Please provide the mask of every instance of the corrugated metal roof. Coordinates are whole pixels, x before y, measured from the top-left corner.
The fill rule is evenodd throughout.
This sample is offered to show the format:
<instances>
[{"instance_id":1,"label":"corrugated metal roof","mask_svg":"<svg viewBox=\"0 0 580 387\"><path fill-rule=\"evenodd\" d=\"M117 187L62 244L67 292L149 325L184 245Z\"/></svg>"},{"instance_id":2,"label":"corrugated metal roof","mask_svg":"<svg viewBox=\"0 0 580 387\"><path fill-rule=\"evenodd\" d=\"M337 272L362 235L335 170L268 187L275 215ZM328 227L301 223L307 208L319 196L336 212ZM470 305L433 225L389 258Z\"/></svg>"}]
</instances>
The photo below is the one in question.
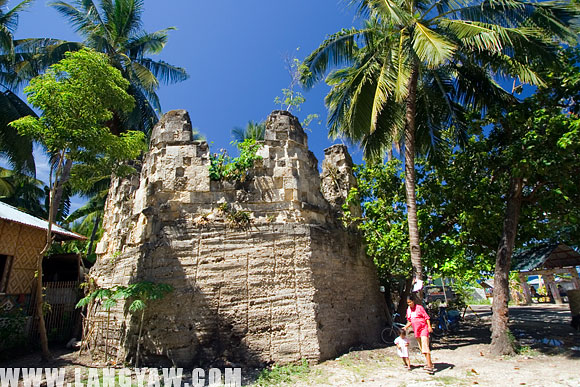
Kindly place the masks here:
<instances>
[{"instance_id":1,"label":"corrugated metal roof","mask_svg":"<svg viewBox=\"0 0 580 387\"><path fill-rule=\"evenodd\" d=\"M544 268L549 269L553 268L572 267L580 265L580 254L570 247L564 244L548 244L518 252L512 258L512 270L517 271L530 271L539 268Z\"/></svg>"},{"instance_id":2,"label":"corrugated metal roof","mask_svg":"<svg viewBox=\"0 0 580 387\"><path fill-rule=\"evenodd\" d=\"M18 223L42 230L47 230L48 226L48 222L44 220L23 212L14 207L0 201L0 219ZM52 228L52 232L58 235L60 240L77 239L86 239L86 237L67 230L57 225L53 224Z\"/></svg>"}]
</instances>

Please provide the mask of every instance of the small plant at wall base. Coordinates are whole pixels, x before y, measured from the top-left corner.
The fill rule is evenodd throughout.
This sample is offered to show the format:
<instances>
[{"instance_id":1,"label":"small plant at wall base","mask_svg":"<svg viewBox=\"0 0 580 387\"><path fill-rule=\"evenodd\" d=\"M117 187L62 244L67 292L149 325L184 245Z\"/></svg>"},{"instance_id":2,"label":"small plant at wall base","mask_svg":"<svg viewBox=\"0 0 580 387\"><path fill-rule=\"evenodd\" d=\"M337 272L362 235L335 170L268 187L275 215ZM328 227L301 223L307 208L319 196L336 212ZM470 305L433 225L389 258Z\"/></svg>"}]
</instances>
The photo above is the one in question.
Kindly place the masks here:
<instances>
[{"instance_id":1,"label":"small plant at wall base","mask_svg":"<svg viewBox=\"0 0 580 387\"><path fill-rule=\"evenodd\" d=\"M174 290L172 286L167 284L158 284L151 282L144 281L131 284L127 286L118 286L108 289L98 288L79 301L77 304L77 308L86 306L98 300L102 301L102 308L107 311L107 334L105 346L105 361L107 361L108 353L108 338L110 315L111 308L114 307L119 299L132 300L127 310L131 313L141 311L138 336L137 340L136 357L135 366L139 366L140 345L141 341L145 310L147 306L146 302L149 301L161 299Z\"/></svg>"},{"instance_id":2,"label":"small plant at wall base","mask_svg":"<svg viewBox=\"0 0 580 387\"><path fill-rule=\"evenodd\" d=\"M140 352L140 347L145 311L147 306L146 301L157 300L164 298L166 295L174 290L172 286L167 284L158 284L150 282L140 282L129 285L125 288L120 287L118 291L126 298L133 300L129 307L129 312L134 313L141 310L141 312L137 342L135 366L139 368Z\"/></svg>"},{"instance_id":3,"label":"small plant at wall base","mask_svg":"<svg viewBox=\"0 0 580 387\"><path fill-rule=\"evenodd\" d=\"M225 151L210 155L210 165L209 169L210 179L214 181L229 180L237 180L244 181L247 176L248 170L254 166L255 161L261 160L263 158L257 155L257 151L262 145L253 139L247 139L240 143L235 143L240 152L239 156L235 158L229 157Z\"/></svg>"},{"instance_id":4,"label":"small plant at wall base","mask_svg":"<svg viewBox=\"0 0 580 387\"><path fill-rule=\"evenodd\" d=\"M120 293L117 292L117 288L96 288L96 289L83 298L77 303L76 307L79 308L100 303L103 310L107 312L105 345L105 363L108 359L109 329L110 325L110 310L116 305L118 300L122 297ZM86 283L81 285L81 287L87 286L90 284ZM83 337L86 338L86 332L83 332Z\"/></svg>"}]
</instances>

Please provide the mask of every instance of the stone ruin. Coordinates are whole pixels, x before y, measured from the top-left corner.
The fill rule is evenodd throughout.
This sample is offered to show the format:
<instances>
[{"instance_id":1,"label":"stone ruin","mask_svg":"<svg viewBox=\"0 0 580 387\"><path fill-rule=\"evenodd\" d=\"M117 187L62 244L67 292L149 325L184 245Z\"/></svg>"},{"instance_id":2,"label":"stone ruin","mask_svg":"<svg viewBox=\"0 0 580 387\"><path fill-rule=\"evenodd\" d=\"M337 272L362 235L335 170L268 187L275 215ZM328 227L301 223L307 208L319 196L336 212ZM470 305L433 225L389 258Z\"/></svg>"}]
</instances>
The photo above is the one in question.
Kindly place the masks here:
<instances>
[{"instance_id":1,"label":"stone ruin","mask_svg":"<svg viewBox=\"0 0 580 387\"><path fill-rule=\"evenodd\" d=\"M352 161L344 145L336 145L326 149L322 175L318 171L318 161L307 146L307 137L296 117L284 111L275 111L268 117L265 140L258 152L261 157L244 181L211 181L209 176L210 152L206 141L193 141L190 119L186 110L168 112L153 130L149 152L145 155L139 175L112 181L105 210L104 235L97 248L98 260L90 274L98 286L105 288L142 281L171 284L175 290L162 300L150 302L146 310L140 354L147 364L185 366L219 361L242 364L288 363L303 359L320 361L334 357L356 346L376 343L385 324L386 312L374 265L366 255L360 236L342 226L339 218L346 194L355 181L352 171ZM107 331L92 335L101 351L106 337L108 349L115 348L119 360L134 360L140 318L127 312L127 303L120 302L110 313ZM240 224L232 214L242 214L250 221ZM95 316L104 316L106 312L99 310Z\"/></svg>"}]
</instances>

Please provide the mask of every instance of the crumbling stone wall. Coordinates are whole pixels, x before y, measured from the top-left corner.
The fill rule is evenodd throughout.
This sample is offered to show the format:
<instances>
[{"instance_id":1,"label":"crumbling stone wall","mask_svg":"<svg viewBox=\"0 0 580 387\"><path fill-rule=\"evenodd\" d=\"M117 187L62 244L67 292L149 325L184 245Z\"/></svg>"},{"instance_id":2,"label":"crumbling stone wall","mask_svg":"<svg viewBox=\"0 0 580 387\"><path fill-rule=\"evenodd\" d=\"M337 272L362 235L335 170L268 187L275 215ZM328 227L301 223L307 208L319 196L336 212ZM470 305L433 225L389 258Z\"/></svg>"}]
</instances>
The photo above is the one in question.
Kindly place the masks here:
<instances>
[{"instance_id":1,"label":"crumbling stone wall","mask_svg":"<svg viewBox=\"0 0 580 387\"><path fill-rule=\"evenodd\" d=\"M142 352L147 362L185 366L219 360L248 364L292 362L304 358L318 361L331 358L355 345L376 343L385 320L385 311L374 266L366 256L360 236L342 227L339 218L340 195L353 183L352 163L345 148L330 147L326 152L334 158L331 165L339 168L331 174L340 181L339 190L321 188L326 170L320 178L315 156L308 150L307 137L296 118L284 111L273 112L267 120L266 138L258 153L264 158L256 164L244 182L216 182L209 179L209 149L205 141L193 141L188 114L184 111L173 111L166 114L153 131L150 150L145 156L139 178L117 179L112 183L104 218L105 233L97 249L98 261L90 273L100 287L109 287L143 281L171 284L175 290L163 300L150 303L146 312ZM112 313L111 333L121 358L133 359L139 320L127 312L122 302ZM251 220L248 224L233 220L243 211Z\"/></svg>"}]
</instances>

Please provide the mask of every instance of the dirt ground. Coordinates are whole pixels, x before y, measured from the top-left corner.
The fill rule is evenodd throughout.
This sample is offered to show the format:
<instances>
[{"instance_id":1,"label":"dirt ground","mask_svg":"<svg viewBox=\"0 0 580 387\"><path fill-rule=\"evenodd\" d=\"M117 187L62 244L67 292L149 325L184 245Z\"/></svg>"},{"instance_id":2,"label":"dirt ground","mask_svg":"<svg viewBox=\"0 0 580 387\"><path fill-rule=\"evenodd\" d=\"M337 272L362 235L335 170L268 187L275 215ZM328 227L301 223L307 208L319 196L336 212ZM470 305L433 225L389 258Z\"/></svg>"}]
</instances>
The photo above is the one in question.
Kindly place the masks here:
<instances>
[{"instance_id":1,"label":"dirt ground","mask_svg":"<svg viewBox=\"0 0 580 387\"><path fill-rule=\"evenodd\" d=\"M412 338L411 359L413 370L407 371L398 357L394 346L371 349L354 349L344 355L292 374L283 381L280 385L293 386L464 386L470 385L493 386L580 386L580 333L573 331L569 325L570 313L566 306L562 307L551 305L537 305L526 307L510 307L511 329L520 347L520 353L514 357L492 358L488 351L491 312L489 306L474 306L475 313L469 312L457 333L433 340L433 359L436 369L435 375L428 375L422 368L424 361ZM68 381L73 382L74 373L73 368L91 364L88 357L79 358L76 353L64 350L54 350L55 359L47 364L38 364L38 353L1 363L0 367L67 367ZM244 384L254 384L259 371L254 369L242 369Z\"/></svg>"},{"instance_id":2,"label":"dirt ground","mask_svg":"<svg viewBox=\"0 0 580 387\"><path fill-rule=\"evenodd\" d=\"M309 376L290 384L297 386L315 385L324 386L464 386L472 385L491 386L580 386L580 352L571 349L580 346L580 333L573 331L569 325L570 315L569 309L552 305L537 305L526 307L510 307L511 329L520 345L520 353L514 357L492 358L489 353L491 311L489 306L474 306L475 313L468 313L457 333L433 341L433 359L436 369L435 375L429 375L423 370L424 358L415 347L411 355L412 371L407 371L398 357L394 346L378 349L353 351L336 359L322 363L312 368ZM541 341L546 338L547 344Z\"/></svg>"}]
</instances>

